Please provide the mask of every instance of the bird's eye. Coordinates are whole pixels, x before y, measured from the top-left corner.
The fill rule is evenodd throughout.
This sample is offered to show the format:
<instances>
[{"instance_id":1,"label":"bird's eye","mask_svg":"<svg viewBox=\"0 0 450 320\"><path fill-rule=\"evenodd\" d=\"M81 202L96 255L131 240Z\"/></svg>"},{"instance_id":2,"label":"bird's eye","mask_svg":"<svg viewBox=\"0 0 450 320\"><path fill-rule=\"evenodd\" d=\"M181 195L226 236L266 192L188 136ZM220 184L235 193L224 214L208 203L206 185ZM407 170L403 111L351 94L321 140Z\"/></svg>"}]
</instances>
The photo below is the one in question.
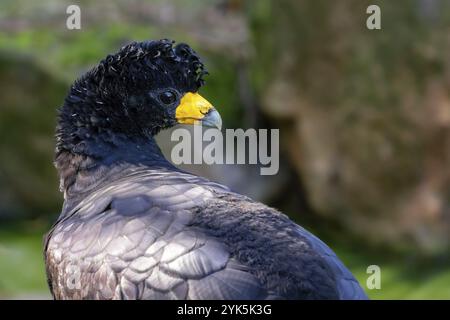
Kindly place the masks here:
<instances>
[{"instance_id":1,"label":"bird's eye","mask_svg":"<svg viewBox=\"0 0 450 320\"><path fill-rule=\"evenodd\" d=\"M172 91L171 90L167 90L160 94L159 97L160 101L167 105L169 105L176 101L176 94Z\"/></svg>"}]
</instances>

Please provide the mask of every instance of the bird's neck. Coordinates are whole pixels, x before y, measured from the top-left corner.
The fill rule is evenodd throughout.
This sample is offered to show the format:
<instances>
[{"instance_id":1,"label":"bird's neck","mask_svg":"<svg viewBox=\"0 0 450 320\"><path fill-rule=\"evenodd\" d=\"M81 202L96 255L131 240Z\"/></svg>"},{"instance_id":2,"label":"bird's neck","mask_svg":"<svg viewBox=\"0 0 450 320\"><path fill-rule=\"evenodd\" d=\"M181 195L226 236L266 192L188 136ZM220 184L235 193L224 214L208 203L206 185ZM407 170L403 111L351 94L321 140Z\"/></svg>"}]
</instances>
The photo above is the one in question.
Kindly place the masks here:
<instances>
[{"instance_id":1,"label":"bird's neck","mask_svg":"<svg viewBox=\"0 0 450 320\"><path fill-rule=\"evenodd\" d=\"M105 137L97 136L84 140L82 144L82 148L74 148L70 150L62 148L57 149L55 161L55 165L58 171L60 179L60 188L64 195L66 201L71 202L76 201L92 191L101 187L111 181L119 178L131 172L141 169L146 169L154 167L173 167L165 158L153 137L141 138L128 138L117 135L112 140Z\"/></svg>"}]
</instances>

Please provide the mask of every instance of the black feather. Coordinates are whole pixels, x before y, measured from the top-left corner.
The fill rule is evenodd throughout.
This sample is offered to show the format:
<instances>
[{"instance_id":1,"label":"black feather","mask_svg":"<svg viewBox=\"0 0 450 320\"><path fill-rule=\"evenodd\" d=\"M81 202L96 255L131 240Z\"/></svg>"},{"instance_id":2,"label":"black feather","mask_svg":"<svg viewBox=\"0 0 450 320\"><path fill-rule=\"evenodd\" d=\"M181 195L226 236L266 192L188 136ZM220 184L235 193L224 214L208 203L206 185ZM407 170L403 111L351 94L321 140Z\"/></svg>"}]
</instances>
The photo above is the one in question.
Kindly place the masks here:
<instances>
[{"instance_id":1,"label":"black feather","mask_svg":"<svg viewBox=\"0 0 450 320\"><path fill-rule=\"evenodd\" d=\"M162 106L157 93L168 88L177 92L179 97L184 93L197 91L203 83L206 70L195 52L185 44L174 46L172 41L161 40L129 44L114 55L107 56L99 65L75 82L60 110L56 136L57 140L55 163L61 179L61 189L66 194L63 210L46 238L45 249L46 268L50 289L55 299L362 299L367 298L358 283L336 256L324 243L277 211L241 195L229 191L226 187L178 170L164 158L152 136L160 130L175 124L175 102L173 106Z\"/></svg>"}]
</instances>

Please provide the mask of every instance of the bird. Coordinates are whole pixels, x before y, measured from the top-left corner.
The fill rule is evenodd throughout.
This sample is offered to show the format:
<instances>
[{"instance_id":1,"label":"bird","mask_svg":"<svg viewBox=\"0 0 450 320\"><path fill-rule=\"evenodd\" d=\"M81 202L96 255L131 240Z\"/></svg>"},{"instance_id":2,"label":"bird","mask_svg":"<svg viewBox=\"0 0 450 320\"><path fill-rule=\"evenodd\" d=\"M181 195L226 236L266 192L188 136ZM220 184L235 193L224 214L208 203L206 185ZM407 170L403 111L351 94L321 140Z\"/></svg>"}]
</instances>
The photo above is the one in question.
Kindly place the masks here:
<instances>
[{"instance_id":1,"label":"bird","mask_svg":"<svg viewBox=\"0 0 450 320\"><path fill-rule=\"evenodd\" d=\"M188 300L367 299L367 295L353 275L325 243L277 210L231 190L225 186L179 169L166 159L155 141L155 135L162 130L181 124L220 128L222 122L218 110L198 93L205 82L206 68L199 56L188 44L162 39L131 43L122 47L117 53L109 55L74 82L58 112L54 163L59 175L60 189L64 196L62 211L45 237L44 254L48 286L54 299L124 299L160 300L165 299Z\"/></svg>"}]
</instances>

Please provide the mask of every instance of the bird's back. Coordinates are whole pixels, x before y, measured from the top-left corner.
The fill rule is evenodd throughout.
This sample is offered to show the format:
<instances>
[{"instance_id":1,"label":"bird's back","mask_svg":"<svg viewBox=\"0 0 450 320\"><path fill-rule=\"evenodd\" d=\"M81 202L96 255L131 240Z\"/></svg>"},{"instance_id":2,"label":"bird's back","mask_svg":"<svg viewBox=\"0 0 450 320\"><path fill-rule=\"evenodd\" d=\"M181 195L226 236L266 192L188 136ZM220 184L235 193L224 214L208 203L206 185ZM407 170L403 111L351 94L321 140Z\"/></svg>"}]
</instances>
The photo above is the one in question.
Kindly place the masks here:
<instances>
[{"instance_id":1,"label":"bird's back","mask_svg":"<svg viewBox=\"0 0 450 320\"><path fill-rule=\"evenodd\" d=\"M264 299L354 299L366 298L364 292L352 275L324 243L277 211L248 198L229 191L222 186L189 174L169 169L150 170L146 169L130 173L93 192L68 211L63 213L48 235L45 254L50 287L55 298L62 299Z\"/></svg>"}]
</instances>

